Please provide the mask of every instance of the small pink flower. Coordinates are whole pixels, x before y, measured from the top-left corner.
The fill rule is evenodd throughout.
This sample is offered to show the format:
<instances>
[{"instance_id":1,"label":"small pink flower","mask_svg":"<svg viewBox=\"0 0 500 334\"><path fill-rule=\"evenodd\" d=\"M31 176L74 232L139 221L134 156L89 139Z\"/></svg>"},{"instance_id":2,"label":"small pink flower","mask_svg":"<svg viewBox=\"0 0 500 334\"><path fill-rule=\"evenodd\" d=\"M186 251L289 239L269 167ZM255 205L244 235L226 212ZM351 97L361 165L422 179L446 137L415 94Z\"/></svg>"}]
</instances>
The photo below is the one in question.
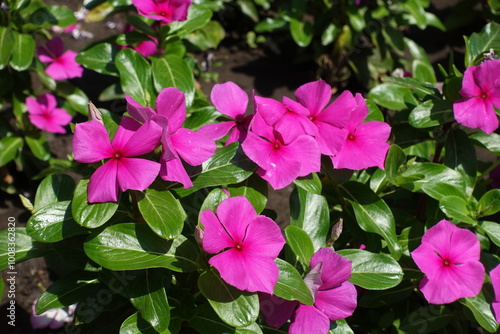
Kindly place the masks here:
<instances>
[{"instance_id":1,"label":"small pink flower","mask_svg":"<svg viewBox=\"0 0 500 334\"><path fill-rule=\"evenodd\" d=\"M282 189L294 181L297 177L304 176L320 170L320 151L316 141L312 136L305 134L294 136L293 132L289 132L281 133L271 126L269 126L258 113L253 119L250 132L249 131L245 140L242 144L242 148L246 155L259 166L257 173L271 185L275 189Z\"/></svg>"},{"instance_id":2,"label":"small pink flower","mask_svg":"<svg viewBox=\"0 0 500 334\"><path fill-rule=\"evenodd\" d=\"M46 42L46 48L42 46L38 47L38 59L43 63L51 63L45 70L46 74L57 80L62 80L81 77L83 73L83 67L75 61L77 53L71 50L63 51L63 42L58 36Z\"/></svg>"},{"instance_id":3,"label":"small pink flower","mask_svg":"<svg viewBox=\"0 0 500 334\"><path fill-rule=\"evenodd\" d=\"M32 124L34 124L39 129L54 133L66 133L66 130L62 127L69 124L73 117L67 113L67 111L61 108L56 108L57 104L54 95L48 94L44 94L39 96L35 99L31 97L26 97L26 106L28 110L28 116Z\"/></svg>"},{"instance_id":4,"label":"small pink flower","mask_svg":"<svg viewBox=\"0 0 500 334\"><path fill-rule=\"evenodd\" d=\"M454 115L457 122L470 128L478 128L489 134L495 131L499 126L499 122L494 107L500 108L500 60L488 60L477 66L472 66L466 69L462 83L462 88L459 93L464 97L456 101L453 106Z\"/></svg>"},{"instance_id":5,"label":"small pink flower","mask_svg":"<svg viewBox=\"0 0 500 334\"><path fill-rule=\"evenodd\" d=\"M161 22L161 24L166 24L177 21L185 21L187 17L188 10L193 0L133 0L133 4L141 15L157 20Z\"/></svg>"},{"instance_id":6,"label":"small pink flower","mask_svg":"<svg viewBox=\"0 0 500 334\"><path fill-rule=\"evenodd\" d=\"M425 275L420 284L420 289L429 303L436 304L446 304L465 297L473 297L479 294L483 284L485 273L484 267L480 261L480 244L475 234L468 230L459 228L449 221L442 220L431 228L423 235L421 245L410 254L419 268Z\"/></svg>"},{"instance_id":7,"label":"small pink flower","mask_svg":"<svg viewBox=\"0 0 500 334\"><path fill-rule=\"evenodd\" d=\"M153 119L142 125L127 116L123 118L112 141L110 141L108 133L103 124L97 121L90 121L77 124L74 131L73 146L76 161L84 163L93 163L105 159L110 159L97 169L91 177L88 186L88 199L90 203L114 201L118 200L118 190L124 191L128 189L139 190L145 190L156 178L160 169L160 164L153 161L130 157L146 154L154 150L159 144L163 129Z\"/></svg>"},{"instance_id":8,"label":"small pink flower","mask_svg":"<svg viewBox=\"0 0 500 334\"><path fill-rule=\"evenodd\" d=\"M500 265L497 265L494 269L490 271L490 276L495 296L495 297L492 303L492 307L494 311L495 317L498 323L500 323Z\"/></svg>"},{"instance_id":9,"label":"small pink flower","mask_svg":"<svg viewBox=\"0 0 500 334\"><path fill-rule=\"evenodd\" d=\"M307 334L311 333L326 334L330 328L330 322L348 317L352 315L357 305L357 294L355 286L347 280L351 277L352 265L351 261L342 257L331 248L326 247L317 251L310 260L311 270L304 279L314 298L314 305L305 305L295 301L285 301L278 297L260 294L261 306L261 311L267 323L275 328L281 327L291 317L291 323L289 329L289 334ZM266 307L270 303L277 307Z\"/></svg>"},{"instance_id":10,"label":"small pink flower","mask_svg":"<svg viewBox=\"0 0 500 334\"><path fill-rule=\"evenodd\" d=\"M32 308L30 318L30 322L33 329L43 329L47 328L54 329L58 329L62 327L67 323L73 322L73 315L76 308L76 304L69 306L67 310L62 308L51 309L37 316L35 312L35 307L37 300L35 300L32 305Z\"/></svg>"},{"instance_id":11,"label":"small pink flower","mask_svg":"<svg viewBox=\"0 0 500 334\"><path fill-rule=\"evenodd\" d=\"M202 244L206 253L216 255L210 258L209 263L217 269L225 282L239 289L254 292L259 291L272 294L278 280L279 272L278 266L274 261L279 254L285 243L279 227L272 219L262 215L258 215L253 207L246 197L237 196L226 199L219 204L216 215L212 210L206 210L201 213L200 220L204 227L204 234Z\"/></svg>"},{"instance_id":12,"label":"small pink flower","mask_svg":"<svg viewBox=\"0 0 500 334\"><path fill-rule=\"evenodd\" d=\"M246 137L250 123L254 115L245 115L248 104L248 96L239 86L232 82L227 82L223 84L215 84L211 92L211 101L220 113L229 116L233 120L206 125L200 128L199 132L213 140L217 140L229 133L229 136L225 144L225 146L237 141L242 143Z\"/></svg>"}]
</instances>

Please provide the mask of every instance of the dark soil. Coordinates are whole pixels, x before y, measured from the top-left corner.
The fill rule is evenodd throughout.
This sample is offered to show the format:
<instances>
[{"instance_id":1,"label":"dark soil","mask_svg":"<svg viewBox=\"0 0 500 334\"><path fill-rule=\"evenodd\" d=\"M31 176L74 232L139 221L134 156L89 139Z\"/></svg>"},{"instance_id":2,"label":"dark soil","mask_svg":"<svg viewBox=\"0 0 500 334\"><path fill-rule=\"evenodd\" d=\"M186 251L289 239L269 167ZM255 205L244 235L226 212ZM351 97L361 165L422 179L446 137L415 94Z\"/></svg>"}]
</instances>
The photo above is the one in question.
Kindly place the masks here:
<instances>
[{"instance_id":1,"label":"dark soil","mask_svg":"<svg viewBox=\"0 0 500 334\"><path fill-rule=\"evenodd\" d=\"M282 56L288 51L282 48L280 55L261 48L252 49L244 46L244 43L226 40L218 50L212 51L216 62L221 62L221 66L214 66L209 70L219 74L219 82L233 81L243 88L250 95L254 89L255 94L280 100L282 96L293 97L294 90L302 84L317 79L315 63L296 63L293 57ZM29 321L32 303L48 287L54 279L42 258L37 258L16 265L16 328L7 325L7 308L9 300L5 291L0 307L0 333L59 333L63 331L39 330L32 330ZM412 32L412 38L425 47L429 46L431 60L445 63L451 49L459 54L463 51L463 39L453 31L454 38L450 38L450 34L437 33L431 37L418 31ZM0 230L6 229L9 217L14 217L17 227L25 226L30 214L22 205L18 196L2 193L0 199ZM72 81L86 92L90 99L95 102L101 91L111 83L109 78L85 70L84 77ZM279 191L271 191L268 207L278 212L277 222L282 226L287 224L289 215L288 200L292 186ZM71 135L49 135L52 153L63 159L71 150ZM94 33L94 40L100 40L117 33L107 28L101 23L86 24L84 28ZM26 197L33 200L37 184L28 180L22 180L19 190ZM75 40L68 36L64 36L65 44L67 48L77 51L89 43L89 39ZM457 1L442 0L433 2L439 16L445 16L450 10L449 4ZM200 81L201 89L208 97L214 82ZM81 1L71 0L63 3L76 11ZM115 103L112 108L123 108L125 104ZM61 4L61 1L47 0L48 4ZM2 276L5 282L9 275L4 269ZM96 105L110 108L106 105ZM120 16L116 20L123 20ZM204 57L200 54L199 59Z\"/></svg>"}]
</instances>

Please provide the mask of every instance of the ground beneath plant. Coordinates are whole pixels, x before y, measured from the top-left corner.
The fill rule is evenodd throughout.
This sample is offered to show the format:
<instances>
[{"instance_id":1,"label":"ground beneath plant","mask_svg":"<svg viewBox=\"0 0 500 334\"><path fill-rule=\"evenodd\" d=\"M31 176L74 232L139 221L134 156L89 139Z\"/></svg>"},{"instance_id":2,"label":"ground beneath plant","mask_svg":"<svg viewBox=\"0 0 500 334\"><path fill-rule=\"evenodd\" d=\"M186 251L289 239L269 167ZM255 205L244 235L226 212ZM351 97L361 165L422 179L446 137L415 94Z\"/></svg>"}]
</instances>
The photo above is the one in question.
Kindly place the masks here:
<instances>
[{"instance_id":1,"label":"ground beneath plant","mask_svg":"<svg viewBox=\"0 0 500 334\"><path fill-rule=\"evenodd\" d=\"M214 59L213 64L222 64L209 69L219 75L219 82L232 81L238 84L249 94L254 90L256 95L275 98L281 100L282 96L293 97L294 90L302 84L316 79L315 63L298 63L291 57L286 57L286 44L279 54L263 47L252 49L240 41L228 39L219 49L210 52ZM56 278L50 271L42 258L36 258L16 265L15 297L16 305L16 328L7 325L7 308L9 300L5 290L0 307L0 333L63 333L63 330L33 330L30 325L29 318L32 303ZM451 49L460 54L463 50L463 41L460 34L432 34L433 38L427 37L424 33L416 32L414 38L429 51L429 55L434 62L445 62ZM8 195L0 192L0 230L6 229L8 221L14 219L17 227L25 226L30 214L22 205L18 195ZM85 70L83 78L74 80L87 94L91 100L96 101L101 91L111 83L110 79ZM286 225L289 217L288 200L292 187L277 191L271 191L268 207L278 212L277 222L281 225ZM67 135L56 135L48 134L52 152L57 156L63 158L71 151L71 137ZM88 24L83 27L94 34L94 40L99 40L118 33L117 31L105 27L104 23ZM37 183L22 179L18 190L22 195L33 200ZM66 35L65 40L67 48L77 51L91 41L89 39L75 40ZM433 1L435 10L442 16L446 14L451 5L458 1ZM208 96L214 83L200 80L200 88ZM74 10L77 10L81 1L71 0L64 3ZM7 270L3 270L2 275L5 283L9 275ZM207 57L209 53L196 56L200 60ZM51 0L47 4L60 4L60 1Z\"/></svg>"}]
</instances>

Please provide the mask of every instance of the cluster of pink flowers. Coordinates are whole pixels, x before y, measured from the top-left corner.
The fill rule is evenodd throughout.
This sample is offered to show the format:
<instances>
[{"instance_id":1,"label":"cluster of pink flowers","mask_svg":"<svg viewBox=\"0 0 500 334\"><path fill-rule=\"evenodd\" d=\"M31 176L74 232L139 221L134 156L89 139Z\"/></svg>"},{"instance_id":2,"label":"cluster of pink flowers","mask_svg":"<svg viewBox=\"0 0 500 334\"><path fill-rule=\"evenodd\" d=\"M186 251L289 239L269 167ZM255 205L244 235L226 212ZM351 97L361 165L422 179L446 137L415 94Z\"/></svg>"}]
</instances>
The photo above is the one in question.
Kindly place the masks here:
<instances>
[{"instance_id":1,"label":"cluster of pink flowers","mask_svg":"<svg viewBox=\"0 0 500 334\"><path fill-rule=\"evenodd\" d=\"M499 126L498 118L495 112L495 108L500 108L500 60L492 59L483 61L480 65L468 67L465 72L460 93L463 97L455 102L453 106L454 115L457 122L470 128L478 128L489 134L493 133Z\"/></svg>"},{"instance_id":2,"label":"cluster of pink flowers","mask_svg":"<svg viewBox=\"0 0 500 334\"><path fill-rule=\"evenodd\" d=\"M384 169L384 162L389 146L387 142L392 128L386 123L377 121L364 122L369 112L366 103L360 94L353 95L346 91L330 104L332 89L326 82L319 80L299 87L295 93L296 101L284 96L281 102L268 98L254 96L254 114L245 116L248 98L242 89L232 82L216 85L211 94L211 100L220 112L232 118L230 121L207 125L199 131L214 140L220 139L230 132L226 144L236 141L240 141L245 154L258 165L258 174L270 183L274 189L281 189L297 178L319 171L321 166L320 159L322 154L329 156L335 168L345 168L353 170L359 170L374 166Z\"/></svg>"},{"instance_id":3,"label":"cluster of pink flowers","mask_svg":"<svg viewBox=\"0 0 500 334\"><path fill-rule=\"evenodd\" d=\"M57 36L46 42L46 47L40 46L38 48L38 59L43 63L50 63L45 70L46 74L53 78L55 80L62 80L81 77L83 73L83 67L75 61L77 53L71 50L63 51L63 44L62 39Z\"/></svg>"},{"instance_id":4,"label":"cluster of pink flowers","mask_svg":"<svg viewBox=\"0 0 500 334\"><path fill-rule=\"evenodd\" d=\"M140 14L146 17L151 18L158 21L162 24L168 24L177 21L185 21L187 18L187 13L190 6L193 0L133 0L132 3L137 9Z\"/></svg>"},{"instance_id":5,"label":"cluster of pink flowers","mask_svg":"<svg viewBox=\"0 0 500 334\"><path fill-rule=\"evenodd\" d=\"M55 96L51 94L42 94L35 99L31 97L27 97L25 102L28 112L28 117L33 125L42 130L53 133L67 133L63 126L65 126L70 123L72 116L67 113L67 111L61 108L57 108L57 104Z\"/></svg>"}]
</instances>

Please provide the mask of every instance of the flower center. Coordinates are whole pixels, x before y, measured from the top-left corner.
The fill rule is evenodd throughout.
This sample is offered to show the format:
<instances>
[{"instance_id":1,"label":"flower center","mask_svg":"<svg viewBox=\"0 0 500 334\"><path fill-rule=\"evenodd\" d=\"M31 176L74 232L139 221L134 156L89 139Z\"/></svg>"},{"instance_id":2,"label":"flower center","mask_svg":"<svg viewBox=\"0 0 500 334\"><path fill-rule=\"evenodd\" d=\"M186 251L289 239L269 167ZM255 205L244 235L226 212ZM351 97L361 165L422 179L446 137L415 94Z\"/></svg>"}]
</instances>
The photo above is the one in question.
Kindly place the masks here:
<instances>
[{"instance_id":1,"label":"flower center","mask_svg":"<svg viewBox=\"0 0 500 334\"><path fill-rule=\"evenodd\" d=\"M169 14L165 11L161 11L159 14L160 16L167 17L168 15Z\"/></svg>"},{"instance_id":2,"label":"flower center","mask_svg":"<svg viewBox=\"0 0 500 334\"><path fill-rule=\"evenodd\" d=\"M443 259L443 264L445 267L449 267L451 264L450 260L448 259Z\"/></svg>"},{"instance_id":3,"label":"flower center","mask_svg":"<svg viewBox=\"0 0 500 334\"><path fill-rule=\"evenodd\" d=\"M485 92L483 92L479 95L480 99L485 100L488 98L488 94Z\"/></svg>"},{"instance_id":4,"label":"flower center","mask_svg":"<svg viewBox=\"0 0 500 334\"><path fill-rule=\"evenodd\" d=\"M117 152L115 151L113 155L113 158L116 159L120 159L122 156L123 155L119 152Z\"/></svg>"},{"instance_id":5,"label":"flower center","mask_svg":"<svg viewBox=\"0 0 500 334\"><path fill-rule=\"evenodd\" d=\"M234 246L234 247L236 250L241 251L243 250L243 246L240 242L236 242Z\"/></svg>"},{"instance_id":6,"label":"flower center","mask_svg":"<svg viewBox=\"0 0 500 334\"><path fill-rule=\"evenodd\" d=\"M276 150L280 149L281 145L281 143L277 141L275 141L273 147L274 145L274 149Z\"/></svg>"},{"instance_id":7,"label":"flower center","mask_svg":"<svg viewBox=\"0 0 500 334\"><path fill-rule=\"evenodd\" d=\"M349 134L347 137L347 140L349 140L353 141L355 138L354 134L350 133Z\"/></svg>"}]
</instances>

